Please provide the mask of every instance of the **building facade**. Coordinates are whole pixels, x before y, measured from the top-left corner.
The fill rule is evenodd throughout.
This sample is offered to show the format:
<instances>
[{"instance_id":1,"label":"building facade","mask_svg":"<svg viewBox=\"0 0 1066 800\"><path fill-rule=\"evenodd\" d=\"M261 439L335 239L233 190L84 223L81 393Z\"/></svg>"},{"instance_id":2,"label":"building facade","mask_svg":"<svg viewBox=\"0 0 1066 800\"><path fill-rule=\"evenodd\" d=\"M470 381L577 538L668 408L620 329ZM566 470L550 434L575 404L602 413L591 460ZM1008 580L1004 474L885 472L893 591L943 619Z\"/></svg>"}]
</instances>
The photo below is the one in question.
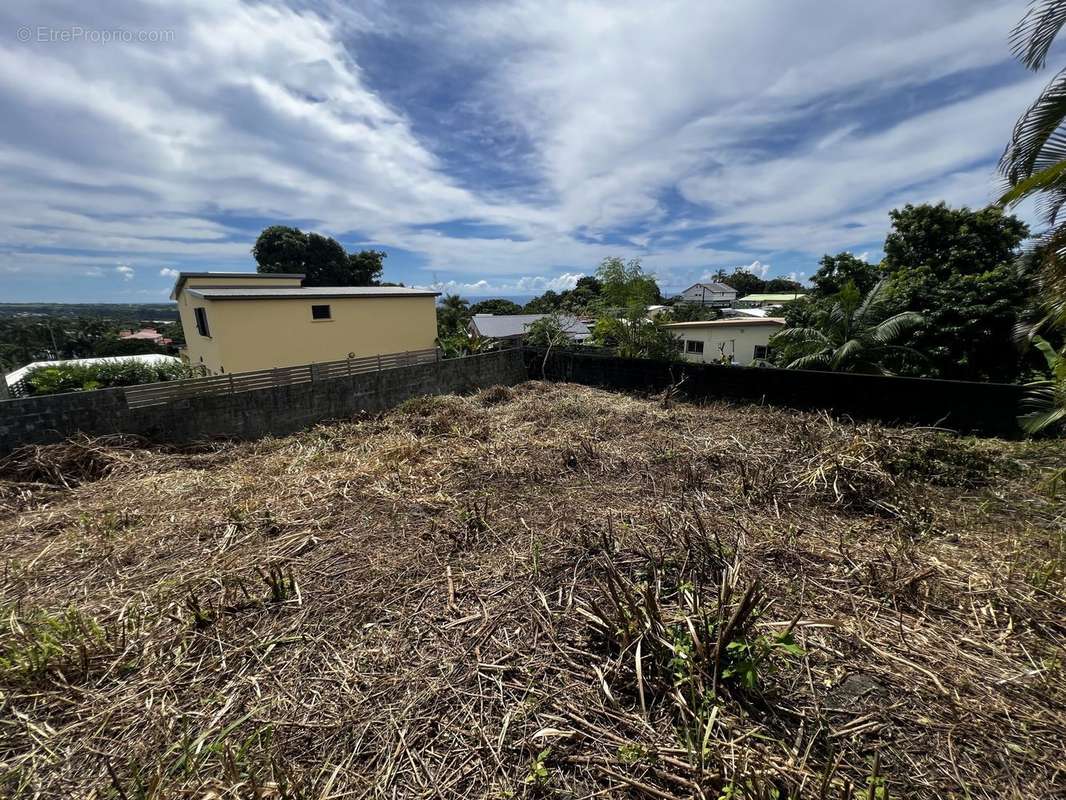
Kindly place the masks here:
<instances>
[{"instance_id":1,"label":"building facade","mask_svg":"<svg viewBox=\"0 0 1066 800\"><path fill-rule=\"evenodd\" d=\"M725 284L718 282L697 283L682 292L678 297L681 302L698 305L704 307L723 308L731 306L736 299L737 294L736 290Z\"/></svg>"},{"instance_id":2,"label":"building facade","mask_svg":"<svg viewBox=\"0 0 1066 800\"><path fill-rule=\"evenodd\" d=\"M769 338L784 327L785 321L779 318L730 318L726 319L665 324L661 327L672 332L680 341L682 354L685 360L697 363L723 363L741 365L751 364L754 360L767 358L769 351Z\"/></svg>"},{"instance_id":3,"label":"building facade","mask_svg":"<svg viewBox=\"0 0 1066 800\"><path fill-rule=\"evenodd\" d=\"M187 346L182 352L182 360L209 375L224 374L434 348L436 336L435 292L401 287L302 287L302 275L239 273L180 273L171 296L177 303Z\"/></svg>"}]
</instances>

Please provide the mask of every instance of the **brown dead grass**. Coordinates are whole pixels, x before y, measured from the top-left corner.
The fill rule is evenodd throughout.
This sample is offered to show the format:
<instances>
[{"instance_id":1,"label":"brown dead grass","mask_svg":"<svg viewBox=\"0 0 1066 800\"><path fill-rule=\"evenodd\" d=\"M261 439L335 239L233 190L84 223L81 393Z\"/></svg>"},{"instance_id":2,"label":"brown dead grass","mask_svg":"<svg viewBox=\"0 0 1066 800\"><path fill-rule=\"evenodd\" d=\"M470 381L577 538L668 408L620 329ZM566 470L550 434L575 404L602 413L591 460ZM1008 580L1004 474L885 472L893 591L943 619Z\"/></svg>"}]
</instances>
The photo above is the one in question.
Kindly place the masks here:
<instances>
[{"instance_id":1,"label":"brown dead grass","mask_svg":"<svg viewBox=\"0 0 1066 800\"><path fill-rule=\"evenodd\" d=\"M4 625L0 637L0 785L9 797L513 797L517 796L780 797L893 797L1049 798L1063 795L1066 770L1062 503L1040 493L1040 469L1062 460L1063 446L956 440L934 433L852 425L818 415L748 406L664 404L577 386L536 382L468 397L423 398L379 418L322 426L287 438L177 452L136 443L83 441L14 454L0 487ZM750 685L737 676L738 647L761 653Z\"/></svg>"}]
</instances>

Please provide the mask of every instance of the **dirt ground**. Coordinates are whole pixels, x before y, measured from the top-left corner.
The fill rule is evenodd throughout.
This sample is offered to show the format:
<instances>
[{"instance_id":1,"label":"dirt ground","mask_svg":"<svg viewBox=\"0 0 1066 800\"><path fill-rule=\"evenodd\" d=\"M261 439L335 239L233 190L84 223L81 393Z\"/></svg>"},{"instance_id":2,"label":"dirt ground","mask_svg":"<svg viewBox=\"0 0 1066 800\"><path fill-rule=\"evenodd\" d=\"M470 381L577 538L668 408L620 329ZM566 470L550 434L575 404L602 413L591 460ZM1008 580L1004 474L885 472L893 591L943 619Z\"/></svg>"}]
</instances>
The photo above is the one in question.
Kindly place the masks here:
<instances>
[{"instance_id":1,"label":"dirt ground","mask_svg":"<svg viewBox=\"0 0 1066 800\"><path fill-rule=\"evenodd\" d=\"M573 385L534 382L468 396L418 399L386 415L324 425L291 437L177 449L115 438L21 450L1 462L0 792L11 797L167 798L171 797L356 798L361 797L1066 798L1066 601L1066 507L1045 476L1066 461L1066 443L961 439L938 431L890 429L782 409L632 397Z\"/></svg>"}]
</instances>

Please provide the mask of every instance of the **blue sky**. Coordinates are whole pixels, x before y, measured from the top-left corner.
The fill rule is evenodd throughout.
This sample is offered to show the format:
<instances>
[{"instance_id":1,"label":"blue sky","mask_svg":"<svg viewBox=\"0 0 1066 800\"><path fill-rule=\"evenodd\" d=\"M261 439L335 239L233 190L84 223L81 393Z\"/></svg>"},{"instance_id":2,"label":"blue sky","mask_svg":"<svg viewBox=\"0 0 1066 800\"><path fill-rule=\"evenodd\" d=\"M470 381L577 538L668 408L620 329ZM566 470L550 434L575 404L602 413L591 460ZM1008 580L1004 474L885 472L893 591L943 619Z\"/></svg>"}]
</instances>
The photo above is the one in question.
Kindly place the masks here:
<instances>
[{"instance_id":1,"label":"blue sky","mask_svg":"<svg viewBox=\"0 0 1066 800\"><path fill-rule=\"evenodd\" d=\"M0 14L0 301L164 301L176 270L254 270L249 247L265 224L291 224L333 235L350 249L386 249L386 279L474 295L525 295L569 287L608 254L640 258L665 288L679 290L720 268L748 267L759 274L808 276L822 253L848 250L879 259L890 209L911 201L983 205L997 194L994 166L1016 118L1051 76L1027 74L1008 54L1007 33L1025 11L1025 0L744 0L583 0L495 0L491 2L242 2L238 0L6 0Z\"/></svg>"}]
</instances>

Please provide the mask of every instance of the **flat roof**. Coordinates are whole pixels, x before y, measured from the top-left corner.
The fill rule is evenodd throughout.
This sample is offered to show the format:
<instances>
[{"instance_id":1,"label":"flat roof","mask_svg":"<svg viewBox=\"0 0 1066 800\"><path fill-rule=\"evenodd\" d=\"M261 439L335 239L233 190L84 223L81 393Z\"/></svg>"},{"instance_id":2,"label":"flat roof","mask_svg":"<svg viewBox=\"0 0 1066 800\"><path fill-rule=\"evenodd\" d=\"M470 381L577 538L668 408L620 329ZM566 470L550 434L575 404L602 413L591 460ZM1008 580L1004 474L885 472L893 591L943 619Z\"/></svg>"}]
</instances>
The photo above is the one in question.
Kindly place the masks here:
<instances>
[{"instance_id":1,"label":"flat roof","mask_svg":"<svg viewBox=\"0 0 1066 800\"><path fill-rule=\"evenodd\" d=\"M724 327L740 327L770 325L783 326L786 321L782 318L759 318L728 318L711 320L669 323L664 324L660 327L669 328Z\"/></svg>"},{"instance_id":2,"label":"flat roof","mask_svg":"<svg viewBox=\"0 0 1066 800\"><path fill-rule=\"evenodd\" d=\"M281 299L377 298L426 296L424 297L437 297L441 292L404 287L279 287L257 288L215 287L195 287L187 290L190 295L209 300Z\"/></svg>"},{"instance_id":3,"label":"flat roof","mask_svg":"<svg viewBox=\"0 0 1066 800\"><path fill-rule=\"evenodd\" d=\"M184 283L190 278L238 278L242 279L253 278L269 279L274 278L304 280L305 274L299 273L268 273L223 271L215 272L181 271L178 275L170 296L172 300L176 299Z\"/></svg>"},{"instance_id":4,"label":"flat roof","mask_svg":"<svg viewBox=\"0 0 1066 800\"><path fill-rule=\"evenodd\" d=\"M756 293L743 296L738 298L738 301L757 301L761 302L772 301L779 301L786 302L806 296L801 292L795 293Z\"/></svg>"}]
</instances>

